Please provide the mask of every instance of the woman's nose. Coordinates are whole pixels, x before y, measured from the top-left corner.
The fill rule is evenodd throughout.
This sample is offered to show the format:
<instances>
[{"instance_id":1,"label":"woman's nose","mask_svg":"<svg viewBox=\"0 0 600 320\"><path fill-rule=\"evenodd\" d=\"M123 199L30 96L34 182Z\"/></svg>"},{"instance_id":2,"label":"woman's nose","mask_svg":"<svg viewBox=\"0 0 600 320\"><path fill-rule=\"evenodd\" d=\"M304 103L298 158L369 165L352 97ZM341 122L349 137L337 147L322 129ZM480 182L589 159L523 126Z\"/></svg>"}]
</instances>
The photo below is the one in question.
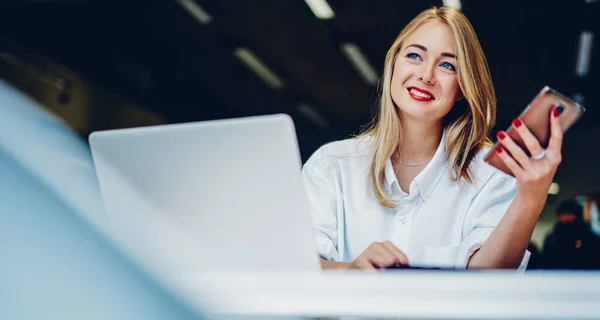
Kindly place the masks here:
<instances>
[{"instance_id":1,"label":"woman's nose","mask_svg":"<svg viewBox=\"0 0 600 320\"><path fill-rule=\"evenodd\" d=\"M426 83L430 85L433 85L434 84L434 80L431 78L427 77L423 75L418 78L421 82L422 82Z\"/></svg>"},{"instance_id":2,"label":"woman's nose","mask_svg":"<svg viewBox=\"0 0 600 320\"><path fill-rule=\"evenodd\" d=\"M431 85L435 84L435 78L433 73L433 67L431 66L424 66L424 67L421 73L418 78L421 82Z\"/></svg>"}]
</instances>

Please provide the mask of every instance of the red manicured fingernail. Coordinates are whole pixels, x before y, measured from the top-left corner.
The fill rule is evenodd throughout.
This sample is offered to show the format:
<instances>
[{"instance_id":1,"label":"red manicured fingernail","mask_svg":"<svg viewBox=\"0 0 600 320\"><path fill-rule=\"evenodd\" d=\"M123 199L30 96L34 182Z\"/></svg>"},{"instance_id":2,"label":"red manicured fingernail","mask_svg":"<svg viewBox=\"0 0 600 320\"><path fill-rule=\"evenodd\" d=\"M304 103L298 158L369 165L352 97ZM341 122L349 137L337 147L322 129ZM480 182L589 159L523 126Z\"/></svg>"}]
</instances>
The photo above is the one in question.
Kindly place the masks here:
<instances>
[{"instance_id":1,"label":"red manicured fingernail","mask_svg":"<svg viewBox=\"0 0 600 320\"><path fill-rule=\"evenodd\" d=\"M553 111L553 115L555 118L559 117L559 114L560 116L562 110L558 109L560 108L555 108Z\"/></svg>"},{"instance_id":2,"label":"red manicured fingernail","mask_svg":"<svg viewBox=\"0 0 600 320\"><path fill-rule=\"evenodd\" d=\"M499 131L497 134L497 138L500 140L502 140L506 138L506 136L504 132L503 131Z\"/></svg>"},{"instance_id":3,"label":"red manicured fingernail","mask_svg":"<svg viewBox=\"0 0 600 320\"><path fill-rule=\"evenodd\" d=\"M503 149L499 144L496 148L497 153L502 153L503 151Z\"/></svg>"},{"instance_id":4,"label":"red manicured fingernail","mask_svg":"<svg viewBox=\"0 0 600 320\"><path fill-rule=\"evenodd\" d=\"M513 120L513 122L514 126L518 128L519 127L523 124L522 123L520 119L517 118Z\"/></svg>"}]
</instances>

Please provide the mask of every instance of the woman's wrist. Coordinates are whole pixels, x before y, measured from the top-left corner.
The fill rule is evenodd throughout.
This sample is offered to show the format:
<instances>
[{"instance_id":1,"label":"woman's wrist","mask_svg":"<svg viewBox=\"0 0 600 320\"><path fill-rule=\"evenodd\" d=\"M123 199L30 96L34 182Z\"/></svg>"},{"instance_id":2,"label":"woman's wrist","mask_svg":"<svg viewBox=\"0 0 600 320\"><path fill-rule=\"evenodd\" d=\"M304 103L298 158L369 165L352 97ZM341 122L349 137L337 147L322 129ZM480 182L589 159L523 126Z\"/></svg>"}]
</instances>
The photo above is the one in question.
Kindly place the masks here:
<instances>
[{"instance_id":1,"label":"woman's wrist","mask_svg":"<svg viewBox=\"0 0 600 320\"><path fill-rule=\"evenodd\" d=\"M532 212L536 213L537 215L541 214L546 202L547 195L540 197L538 194L537 196L533 195L524 194L520 192L516 192L518 193L513 201L520 209L519 211Z\"/></svg>"},{"instance_id":2,"label":"woman's wrist","mask_svg":"<svg viewBox=\"0 0 600 320\"><path fill-rule=\"evenodd\" d=\"M347 262L337 262L333 261L321 260L321 265L322 269L326 270L329 269L350 269L352 264Z\"/></svg>"}]
</instances>

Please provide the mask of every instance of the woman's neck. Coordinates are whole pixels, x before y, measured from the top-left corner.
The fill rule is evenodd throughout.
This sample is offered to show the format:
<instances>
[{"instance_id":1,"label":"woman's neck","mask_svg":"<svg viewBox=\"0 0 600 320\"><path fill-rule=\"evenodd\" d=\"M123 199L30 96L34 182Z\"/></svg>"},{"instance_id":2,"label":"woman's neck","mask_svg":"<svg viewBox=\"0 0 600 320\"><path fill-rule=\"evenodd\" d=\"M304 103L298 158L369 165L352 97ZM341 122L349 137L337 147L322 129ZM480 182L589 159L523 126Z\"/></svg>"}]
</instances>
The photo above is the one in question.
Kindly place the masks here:
<instances>
[{"instance_id":1,"label":"woman's neck","mask_svg":"<svg viewBox=\"0 0 600 320\"><path fill-rule=\"evenodd\" d=\"M416 164L426 162L432 159L439 145L442 134L442 123L427 123L408 121L404 121L402 124L402 139L401 146L397 152L396 159L401 162L407 164Z\"/></svg>"}]
</instances>

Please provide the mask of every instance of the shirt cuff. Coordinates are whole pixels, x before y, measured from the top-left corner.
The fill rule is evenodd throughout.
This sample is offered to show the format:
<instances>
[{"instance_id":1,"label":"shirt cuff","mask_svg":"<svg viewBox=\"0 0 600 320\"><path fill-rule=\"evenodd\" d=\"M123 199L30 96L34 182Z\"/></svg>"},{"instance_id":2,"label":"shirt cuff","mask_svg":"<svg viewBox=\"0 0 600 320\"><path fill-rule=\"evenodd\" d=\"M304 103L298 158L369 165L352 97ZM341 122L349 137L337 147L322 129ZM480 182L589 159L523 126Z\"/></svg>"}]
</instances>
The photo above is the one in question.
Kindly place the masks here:
<instances>
[{"instance_id":1,"label":"shirt cuff","mask_svg":"<svg viewBox=\"0 0 600 320\"><path fill-rule=\"evenodd\" d=\"M517 270L520 273L524 273L526 270L531 254L531 252L527 250L526 250L522 261L520 265Z\"/></svg>"},{"instance_id":2,"label":"shirt cuff","mask_svg":"<svg viewBox=\"0 0 600 320\"><path fill-rule=\"evenodd\" d=\"M317 252L321 259L329 261L339 261L339 256L337 251L331 240L322 236L316 236L316 240Z\"/></svg>"},{"instance_id":3,"label":"shirt cuff","mask_svg":"<svg viewBox=\"0 0 600 320\"><path fill-rule=\"evenodd\" d=\"M474 252L481 248L491 233L491 231L486 231L482 230L480 231L476 231L467 238L461 245L458 251L455 267L461 269L466 269L469 261ZM526 270L531 254L528 250L526 250L522 260L518 268L517 267L517 272L522 273Z\"/></svg>"}]
</instances>

